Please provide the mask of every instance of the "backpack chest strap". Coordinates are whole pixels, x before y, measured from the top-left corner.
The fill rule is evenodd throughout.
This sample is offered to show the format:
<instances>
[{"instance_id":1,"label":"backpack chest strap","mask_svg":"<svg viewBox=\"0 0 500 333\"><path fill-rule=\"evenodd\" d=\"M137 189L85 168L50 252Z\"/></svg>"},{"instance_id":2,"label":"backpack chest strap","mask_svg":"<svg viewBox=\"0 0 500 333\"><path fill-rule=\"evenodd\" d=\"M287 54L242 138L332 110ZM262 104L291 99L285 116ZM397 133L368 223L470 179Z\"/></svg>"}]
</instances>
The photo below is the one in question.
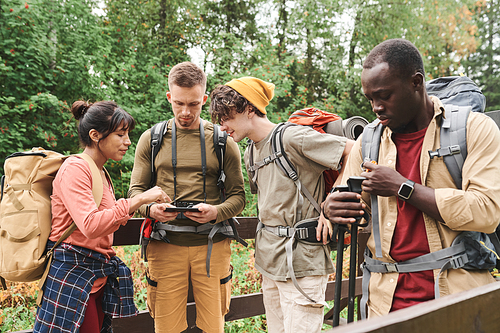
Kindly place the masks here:
<instances>
[{"instance_id":1,"label":"backpack chest strap","mask_svg":"<svg viewBox=\"0 0 500 333\"><path fill-rule=\"evenodd\" d=\"M269 164L273 162L277 159L281 157L282 155L281 151L280 150L279 152L273 153L269 156L258 162L254 162L250 164L248 170L252 172L256 172L256 171L264 166Z\"/></svg>"}]
</instances>

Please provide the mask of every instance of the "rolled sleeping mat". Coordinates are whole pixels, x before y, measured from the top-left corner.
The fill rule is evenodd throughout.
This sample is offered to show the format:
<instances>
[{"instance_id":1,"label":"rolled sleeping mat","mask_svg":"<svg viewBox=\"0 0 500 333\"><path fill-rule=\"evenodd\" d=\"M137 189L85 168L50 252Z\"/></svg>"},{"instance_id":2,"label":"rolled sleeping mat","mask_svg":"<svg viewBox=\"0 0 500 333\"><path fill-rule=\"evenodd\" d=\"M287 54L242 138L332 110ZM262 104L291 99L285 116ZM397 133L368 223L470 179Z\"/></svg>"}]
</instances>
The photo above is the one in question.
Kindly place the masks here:
<instances>
[{"instance_id":1,"label":"rolled sleeping mat","mask_svg":"<svg viewBox=\"0 0 500 333\"><path fill-rule=\"evenodd\" d=\"M344 120L340 120L328 123L324 128L324 132L332 134L342 136L352 140L356 140L363 131L365 126L369 123L365 118L358 116L354 116Z\"/></svg>"}]
</instances>

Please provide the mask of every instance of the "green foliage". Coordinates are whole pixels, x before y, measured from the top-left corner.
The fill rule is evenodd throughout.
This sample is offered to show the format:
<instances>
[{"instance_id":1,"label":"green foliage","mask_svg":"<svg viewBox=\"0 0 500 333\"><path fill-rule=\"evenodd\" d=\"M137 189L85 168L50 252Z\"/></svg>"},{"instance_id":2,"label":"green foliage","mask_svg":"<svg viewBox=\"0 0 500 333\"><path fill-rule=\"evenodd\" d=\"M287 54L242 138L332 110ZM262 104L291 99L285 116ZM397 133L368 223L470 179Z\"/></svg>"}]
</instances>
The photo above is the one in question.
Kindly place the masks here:
<instances>
[{"instance_id":1,"label":"green foliage","mask_svg":"<svg viewBox=\"0 0 500 333\"><path fill-rule=\"evenodd\" d=\"M121 162L109 161L107 165L115 185L117 197L125 197L128 189L136 144L141 134L155 123L172 117L172 110L165 96L169 71L176 64L190 59L189 54L199 54L194 59L208 74L208 91L236 77L253 76L276 84L275 97L267 108L269 119L274 122L285 121L294 110L312 106L335 113L344 118L359 115L372 120L374 116L361 88L360 78L363 60L374 46L389 38L405 38L413 42L422 53L428 78L458 74L463 71L481 86L487 98L487 110L500 109L498 42L499 1L411 0L350 1L224 0L216 1L176 0L0 0L0 164L11 153L40 146L67 154L78 152L79 146L75 122L69 111L70 104L79 99L94 101L109 99L114 100L137 120L137 127L131 134L132 146ZM226 329L231 332L262 330L265 318L259 317L228 323ZM244 282L251 266L250 255L234 249L239 254L232 259L245 268L235 274L241 283L239 292L252 287ZM257 196L250 193L247 173L243 167L246 197L244 216L257 216ZM24 318L31 310L20 306L3 312L4 324L7 317ZM145 307L144 276L136 275L136 285L140 291L136 299L141 308ZM202 112L202 118L210 120L207 103ZM95 14L100 5L104 8L104 14ZM246 144L239 142L242 155Z\"/></svg>"},{"instance_id":2,"label":"green foliage","mask_svg":"<svg viewBox=\"0 0 500 333\"><path fill-rule=\"evenodd\" d=\"M478 25L475 35L479 41L479 51L469 57L465 62L466 74L478 83L486 97L487 103L486 111L500 110L500 91L498 88L500 84L500 61L498 57L498 40L500 36L500 31L498 28L498 21L500 18L500 4L498 0L492 0L490 1L478 1L472 12L473 13Z\"/></svg>"},{"instance_id":3,"label":"green foliage","mask_svg":"<svg viewBox=\"0 0 500 333\"><path fill-rule=\"evenodd\" d=\"M35 320L35 312L34 308L30 308L23 306L18 306L16 307L6 308L0 316L0 319L2 319L2 324L0 328L0 333L18 331L30 328L32 327Z\"/></svg>"},{"instance_id":4,"label":"green foliage","mask_svg":"<svg viewBox=\"0 0 500 333\"><path fill-rule=\"evenodd\" d=\"M71 122L71 118L66 103L59 100L53 95L46 93L38 93L23 101L16 101L16 98L12 96L8 97L0 96L0 130L2 134L0 137L0 161L2 165L6 156L13 152L31 148L32 147L42 147L56 150L62 152L75 152L78 148L76 137L77 135L74 122Z\"/></svg>"}]
</instances>

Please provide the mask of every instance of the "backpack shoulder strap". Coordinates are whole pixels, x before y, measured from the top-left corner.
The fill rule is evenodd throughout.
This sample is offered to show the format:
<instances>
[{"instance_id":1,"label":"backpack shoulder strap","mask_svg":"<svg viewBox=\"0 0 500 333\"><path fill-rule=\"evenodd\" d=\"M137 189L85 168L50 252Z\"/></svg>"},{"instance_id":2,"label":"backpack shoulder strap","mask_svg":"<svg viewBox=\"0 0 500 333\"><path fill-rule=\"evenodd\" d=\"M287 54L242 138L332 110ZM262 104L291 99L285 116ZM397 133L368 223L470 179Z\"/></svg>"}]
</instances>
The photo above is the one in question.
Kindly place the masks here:
<instances>
[{"instance_id":1,"label":"backpack shoulder strap","mask_svg":"<svg viewBox=\"0 0 500 333\"><path fill-rule=\"evenodd\" d=\"M164 121L156 124L151 128L151 139L150 143L151 147L151 177L150 188L154 187L156 183L156 178L155 159L160 149L163 138L166 133L168 129L167 124L169 120Z\"/></svg>"},{"instance_id":2,"label":"backpack shoulder strap","mask_svg":"<svg viewBox=\"0 0 500 333\"><path fill-rule=\"evenodd\" d=\"M377 119L366 126L363 131L361 144L363 161L374 161L378 162L379 149L381 140L381 136L384 128L380 123L378 119ZM378 196L374 195L370 195L371 201L372 228L375 244L375 256L381 259L382 255L380 231L378 204Z\"/></svg>"},{"instance_id":3,"label":"backpack shoulder strap","mask_svg":"<svg viewBox=\"0 0 500 333\"><path fill-rule=\"evenodd\" d=\"M2 175L1 179L0 192L1 190L0 195L0 202L2 201L3 197L4 188L5 180L5 175Z\"/></svg>"},{"instance_id":4,"label":"backpack shoulder strap","mask_svg":"<svg viewBox=\"0 0 500 333\"><path fill-rule=\"evenodd\" d=\"M289 127L295 125L295 124L288 122L278 124L271 137L272 156L276 156L274 161L283 172L287 176L292 179L299 190L311 203L319 214L321 214L321 209L319 203L314 198L304 185L300 182L297 171L293 164L289 160L284 149L283 139L285 130ZM301 209L303 202L303 197L300 195L299 203L297 209L297 214L298 218L297 221L301 221Z\"/></svg>"},{"instance_id":5,"label":"backpack shoulder strap","mask_svg":"<svg viewBox=\"0 0 500 333\"><path fill-rule=\"evenodd\" d=\"M444 104L444 115L442 119L440 135L440 148L435 151L429 151L430 158L439 157L443 157L444 162L458 189L462 189L462 168L467 155L466 129L468 116L471 111L471 106L460 106L449 104Z\"/></svg>"},{"instance_id":6,"label":"backpack shoulder strap","mask_svg":"<svg viewBox=\"0 0 500 333\"><path fill-rule=\"evenodd\" d=\"M287 128L295 124L288 122L278 124L276 128L271 137L271 141L272 155L277 157L275 161L281 170L290 178L295 181L299 178L295 168L288 158L284 149L283 140L284 133Z\"/></svg>"},{"instance_id":7,"label":"backpack shoulder strap","mask_svg":"<svg viewBox=\"0 0 500 333\"><path fill-rule=\"evenodd\" d=\"M248 139L247 143L248 145L246 149L248 154L248 160L249 158L247 170L250 187L251 192L252 194L256 194L258 193L258 189L257 180L258 169L255 165L254 160L254 148L255 144L252 140Z\"/></svg>"},{"instance_id":8,"label":"backpack shoulder strap","mask_svg":"<svg viewBox=\"0 0 500 333\"><path fill-rule=\"evenodd\" d=\"M103 185L101 175L99 170L93 159L88 155L83 153L75 155L86 161L89 165L92 175L92 191L94 199L96 203L97 207L99 207L102 200L103 194ZM105 169L105 172L110 180L109 175Z\"/></svg>"},{"instance_id":9,"label":"backpack shoulder strap","mask_svg":"<svg viewBox=\"0 0 500 333\"><path fill-rule=\"evenodd\" d=\"M214 148L219 164L219 172L218 176L217 185L221 192L221 202L225 201L225 185L224 185L226 177L224 170L224 160L227 141L227 132L221 131L219 125L214 124L213 140Z\"/></svg>"},{"instance_id":10,"label":"backpack shoulder strap","mask_svg":"<svg viewBox=\"0 0 500 333\"><path fill-rule=\"evenodd\" d=\"M383 127L378 119L365 126L362 135L362 143L361 143L363 162L367 159L372 160L378 162L378 156L380 143L380 139L383 131Z\"/></svg>"}]
</instances>

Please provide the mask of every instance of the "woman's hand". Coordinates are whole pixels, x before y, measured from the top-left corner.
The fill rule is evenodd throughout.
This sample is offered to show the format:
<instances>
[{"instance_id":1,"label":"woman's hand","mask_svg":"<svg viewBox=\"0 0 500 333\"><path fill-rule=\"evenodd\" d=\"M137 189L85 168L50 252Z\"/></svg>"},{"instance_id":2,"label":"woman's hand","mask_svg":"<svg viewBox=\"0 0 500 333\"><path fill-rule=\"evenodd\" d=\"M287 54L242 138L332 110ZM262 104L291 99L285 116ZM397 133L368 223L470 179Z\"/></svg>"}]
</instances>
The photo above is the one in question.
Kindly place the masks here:
<instances>
[{"instance_id":1,"label":"woman's hand","mask_svg":"<svg viewBox=\"0 0 500 333\"><path fill-rule=\"evenodd\" d=\"M162 203L170 202L171 201L170 197L158 186L156 186L132 198L130 204L129 213L132 214L136 210L142 205L154 202L161 204Z\"/></svg>"}]
</instances>

